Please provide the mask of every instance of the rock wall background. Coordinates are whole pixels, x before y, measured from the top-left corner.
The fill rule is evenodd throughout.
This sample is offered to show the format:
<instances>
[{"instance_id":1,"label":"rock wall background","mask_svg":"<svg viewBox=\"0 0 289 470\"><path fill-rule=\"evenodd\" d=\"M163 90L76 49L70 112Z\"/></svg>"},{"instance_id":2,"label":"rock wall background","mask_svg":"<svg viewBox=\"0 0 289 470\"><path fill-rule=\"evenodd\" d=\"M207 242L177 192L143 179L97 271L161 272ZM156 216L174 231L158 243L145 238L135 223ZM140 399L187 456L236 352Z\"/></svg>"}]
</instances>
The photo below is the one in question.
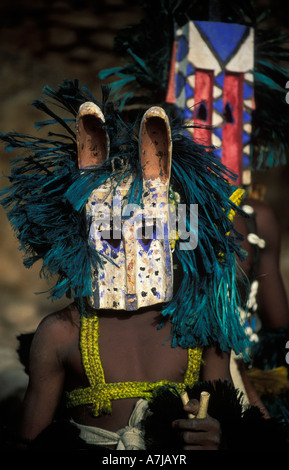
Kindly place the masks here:
<instances>
[{"instance_id":1,"label":"rock wall background","mask_svg":"<svg viewBox=\"0 0 289 470\"><path fill-rule=\"evenodd\" d=\"M5 132L12 130L25 133L34 133L34 121L42 120L42 114L29 105L34 99L40 97L42 88L48 84L54 87L65 78L70 79L79 78L82 84L87 86L99 97L99 85L98 72L103 69L121 64L121 58L113 53L113 39L119 28L139 21L141 14L137 2L125 0L36 0L2 0L0 8L0 131ZM35 292L47 291L47 283L38 277L39 264L27 271L22 264L22 255L18 250L17 240L11 230L2 207L0 207L0 403L9 399L12 404L10 410L18 411L13 397L16 392L22 394L27 382L27 378L18 362L16 351L18 334L34 331L42 317L63 305L66 300L53 303L47 299L45 294L35 295ZM255 180L266 184L267 188L266 200L272 205L280 224L282 236L281 268L286 289L289 294L289 165L273 170L266 174L255 174ZM271 4L273 9L273 23L284 29L289 25L287 9L283 0L258 0L261 9ZM1 145L0 150L0 175L9 171L9 160L12 154L7 154ZM0 410L3 414L6 408L2 406ZM0 182L2 188L6 181ZM284 100L286 92L284 83Z\"/></svg>"}]
</instances>

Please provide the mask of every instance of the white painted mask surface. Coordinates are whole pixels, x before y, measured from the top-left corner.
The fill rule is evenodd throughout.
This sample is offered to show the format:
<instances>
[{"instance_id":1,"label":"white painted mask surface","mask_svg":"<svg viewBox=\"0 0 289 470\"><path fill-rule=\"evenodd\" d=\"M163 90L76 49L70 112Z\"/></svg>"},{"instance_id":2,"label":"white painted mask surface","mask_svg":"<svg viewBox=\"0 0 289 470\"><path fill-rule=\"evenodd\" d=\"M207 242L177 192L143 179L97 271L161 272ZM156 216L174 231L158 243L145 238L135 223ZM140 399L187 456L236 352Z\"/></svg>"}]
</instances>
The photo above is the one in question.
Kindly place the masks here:
<instances>
[{"instance_id":1,"label":"white painted mask surface","mask_svg":"<svg viewBox=\"0 0 289 470\"><path fill-rule=\"evenodd\" d=\"M103 268L92 266L92 284L93 292L89 302L93 308L99 309L134 310L159 303L168 301L172 298L173 284L173 275L172 256L169 238L169 206L168 202L171 162L171 137L168 119L162 108L150 108L143 116L140 132L139 149L142 169L143 185L142 204L128 204L125 198L133 182L133 175L125 179L115 189L113 177L92 192L86 204L86 218L89 229L89 245L102 256ZM91 151L87 161L91 162L94 157L94 164L101 164L106 156L97 150L105 147L99 142L94 142L90 139L89 147ZM85 169L87 153L87 137L86 140L86 155L79 150L80 167ZM91 112L93 106L83 105L84 112L78 116L84 116L87 109Z\"/></svg>"}]
</instances>

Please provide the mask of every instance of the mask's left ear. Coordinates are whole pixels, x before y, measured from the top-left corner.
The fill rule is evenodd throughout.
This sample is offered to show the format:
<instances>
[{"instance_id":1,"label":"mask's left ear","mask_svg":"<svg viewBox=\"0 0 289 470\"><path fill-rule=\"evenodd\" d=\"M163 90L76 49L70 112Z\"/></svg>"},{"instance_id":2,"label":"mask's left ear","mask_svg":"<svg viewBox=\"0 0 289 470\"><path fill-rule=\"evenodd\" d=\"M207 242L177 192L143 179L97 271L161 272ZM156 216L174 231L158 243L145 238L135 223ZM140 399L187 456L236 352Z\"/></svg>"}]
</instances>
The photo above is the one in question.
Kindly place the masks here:
<instances>
[{"instance_id":1,"label":"mask's left ear","mask_svg":"<svg viewBox=\"0 0 289 470\"><path fill-rule=\"evenodd\" d=\"M144 182L148 181L155 185L161 184L169 186L171 171L172 148L171 131L168 117L163 109L159 107L152 107L147 110L144 115L141 122L139 137L139 154L141 163L143 178Z\"/></svg>"},{"instance_id":2,"label":"mask's left ear","mask_svg":"<svg viewBox=\"0 0 289 470\"><path fill-rule=\"evenodd\" d=\"M99 107L94 102L85 102L80 106L77 118L77 135L78 157L78 165L80 169L102 165L107 158L109 153L109 138L105 128L105 119L103 114Z\"/></svg>"}]
</instances>

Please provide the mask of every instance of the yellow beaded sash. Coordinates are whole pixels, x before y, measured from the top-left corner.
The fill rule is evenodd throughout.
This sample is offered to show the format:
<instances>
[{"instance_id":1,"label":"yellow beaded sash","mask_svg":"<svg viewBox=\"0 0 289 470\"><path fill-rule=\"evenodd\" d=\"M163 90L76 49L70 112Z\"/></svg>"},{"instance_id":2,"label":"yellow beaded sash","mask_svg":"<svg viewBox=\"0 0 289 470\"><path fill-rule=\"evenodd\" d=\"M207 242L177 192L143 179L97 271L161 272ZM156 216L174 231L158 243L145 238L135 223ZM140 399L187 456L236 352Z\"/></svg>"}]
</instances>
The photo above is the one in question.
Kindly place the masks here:
<instances>
[{"instance_id":1,"label":"yellow beaded sash","mask_svg":"<svg viewBox=\"0 0 289 470\"><path fill-rule=\"evenodd\" d=\"M153 390L160 386L166 385L173 386L176 390L180 392L185 390L186 386L193 386L199 379L199 374L202 357L202 348L188 349L188 363L187 370L184 377L184 382L172 382L167 380L163 380L155 382L136 382L138 381L126 382L106 383L104 373L101 362L98 343L99 333L99 318L95 315L89 318L84 316L82 320L80 338L80 344L84 369L90 385L89 387L74 390L66 393L67 403L67 407L73 407L81 405L91 405L93 415L98 416L102 414L110 414L112 409L111 406L111 401L126 398L143 398L149 400L152 396Z\"/></svg>"}]
</instances>

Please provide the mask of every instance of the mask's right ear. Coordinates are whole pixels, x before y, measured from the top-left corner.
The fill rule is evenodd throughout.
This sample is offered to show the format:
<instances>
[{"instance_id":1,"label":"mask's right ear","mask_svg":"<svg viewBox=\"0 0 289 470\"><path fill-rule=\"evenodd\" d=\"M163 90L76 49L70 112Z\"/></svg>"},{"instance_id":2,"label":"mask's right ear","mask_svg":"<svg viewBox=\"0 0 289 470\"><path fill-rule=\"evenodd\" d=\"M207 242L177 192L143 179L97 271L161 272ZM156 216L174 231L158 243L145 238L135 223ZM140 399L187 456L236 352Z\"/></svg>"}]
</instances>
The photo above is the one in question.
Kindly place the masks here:
<instances>
[{"instance_id":1,"label":"mask's right ear","mask_svg":"<svg viewBox=\"0 0 289 470\"><path fill-rule=\"evenodd\" d=\"M109 152L109 138L105 128L105 119L103 114L99 107L94 102L85 102L80 106L77 118L77 136L78 158L78 167L81 169L96 166L100 166L107 159Z\"/></svg>"},{"instance_id":2,"label":"mask's right ear","mask_svg":"<svg viewBox=\"0 0 289 470\"><path fill-rule=\"evenodd\" d=\"M144 181L146 180L158 182L165 185L169 185L171 173L172 145L170 124L167 116L164 110L159 107L152 107L147 110L144 115L141 122L139 137L139 153Z\"/></svg>"}]
</instances>

